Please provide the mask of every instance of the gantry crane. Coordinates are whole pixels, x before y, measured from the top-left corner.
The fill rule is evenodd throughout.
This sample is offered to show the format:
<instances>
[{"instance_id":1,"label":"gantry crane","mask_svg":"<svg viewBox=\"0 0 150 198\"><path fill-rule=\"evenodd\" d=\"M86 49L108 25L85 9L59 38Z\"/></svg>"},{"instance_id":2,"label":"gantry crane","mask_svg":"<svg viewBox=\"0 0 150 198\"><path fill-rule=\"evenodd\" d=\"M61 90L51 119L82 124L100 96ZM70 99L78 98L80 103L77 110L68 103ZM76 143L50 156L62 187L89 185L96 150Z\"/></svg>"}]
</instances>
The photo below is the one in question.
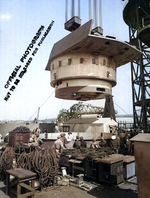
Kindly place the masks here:
<instances>
[{"instance_id":1,"label":"gantry crane","mask_svg":"<svg viewBox=\"0 0 150 198\"><path fill-rule=\"evenodd\" d=\"M135 128L139 128L144 130L144 132L150 132L150 97L150 0L128 0L124 8L123 13L123 17L125 22L129 27L129 37L130 41L129 41L131 45L135 45L138 49L142 51L142 53L140 57L135 60L131 62L131 70L132 86L133 108L134 122L134 126Z\"/></svg>"}]
</instances>

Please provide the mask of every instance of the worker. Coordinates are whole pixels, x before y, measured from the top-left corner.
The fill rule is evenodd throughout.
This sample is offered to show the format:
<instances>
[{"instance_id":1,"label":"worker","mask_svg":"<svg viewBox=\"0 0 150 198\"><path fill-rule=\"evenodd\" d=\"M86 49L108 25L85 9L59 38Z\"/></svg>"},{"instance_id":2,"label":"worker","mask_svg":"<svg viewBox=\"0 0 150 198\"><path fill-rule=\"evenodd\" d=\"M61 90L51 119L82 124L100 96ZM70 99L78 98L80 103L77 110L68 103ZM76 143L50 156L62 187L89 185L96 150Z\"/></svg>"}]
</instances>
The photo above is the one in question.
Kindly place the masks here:
<instances>
[{"instance_id":1,"label":"worker","mask_svg":"<svg viewBox=\"0 0 150 198\"><path fill-rule=\"evenodd\" d=\"M110 143L110 147L113 148L116 152L117 154L119 152L120 148L120 138L116 132L113 132L112 135Z\"/></svg>"},{"instance_id":2,"label":"worker","mask_svg":"<svg viewBox=\"0 0 150 198\"><path fill-rule=\"evenodd\" d=\"M83 137L82 135L80 138L81 143L80 141L80 147L82 148L86 148L87 146L86 142Z\"/></svg>"},{"instance_id":3,"label":"worker","mask_svg":"<svg viewBox=\"0 0 150 198\"><path fill-rule=\"evenodd\" d=\"M129 138L129 135L126 135L126 155L130 155L131 153L131 142Z\"/></svg>"},{"instance_id":4,"label":"worker","mask_svg":"<svg viewBox=\"0 0 150 198\"><path fill-rule=\"evenodd\" d=\"M80 147L81 141L80 143L80 138L77 134L76 139L74 143L73 147L79 149Z\"/></svg>"},{"instance_id":5,"label":"worker","mask_svg":"<svg viewBox=\"0 0 150 198\"><path fill-rule=\"evenodd\" d=\"M32 135L29 141L28 146L32 146L30 145L34 146L38 146L42 145L43 142L39 136L40 136L40 134L41 130L37 128L33 131L35 133L33 134Z\"/></svg>"},{"instance_id":6,"label":"worker","mask_svg":"<svg viewBox=\"0 0 150 198\"><path fill-rule=\"evenodd\" d=\"M35 132L35 137L36 135L35 140L40 146L43 142L40 137L41 130L39 129L38 128Z\"/></svg>"},{"instance_id":7,"label":"worker","mask_svg":"<svg viewBox=\"0 0 150 198\"><path fill-rule=\"evenodd\" d=\"M65 136L67 135L65 133L61 133L61 135L60 133L61 139L63 142L64 148L65 146L66 143L67 145L67 140Z\"/></svg>"},{"instance_id":8,"label":"worker","mask_svg":"<svg viewBox=\"0 0 150 198\"><path fill-rule=\"evenodd\" d=\"M30 142L34 142L34 140L36 137L35 132L39 129L38 128L34 129L32 132L31 130L29 142L32 143Z\"/></svg>"},{"instance_id":9,"label":"worker","mask_svg":"<svg viewBox=\"0 0 150 198\"><path fill-rule=\"evenodd\" d=\"M2 141L2 134L0 134L0 144Z\"/></svg>"},{"instance_id":10,"label":"worker","mask_svg":"<svg viewBox=\"0 0 150 198\"><path fill-rule=\"evenodd\" d=\"M95 140L97 139L93 139L91 144L90 147L91 148L100 148L99 143Z\"/></svg>"},{"instance_id":11,"label":"worker","mask_svg":"<svg viewBox=\"0 0 150 198\"><path fill-rule=\"evenodd\" d=\"M58 157L58 159L65 148L63 144L63 138L62 140L61 135L60 135L56 138L58 139L54 142L54 146L53 146L56 151L56 153Z\"/></svg>"},{"instance_id":12,"label":"worker","mask_svg":"<svg viewBox=\"0 0 150 198\"><path fill-rule=\"evenodd\" d=\"M73 136L71 132L68 132L67 136L66 134L67 143L72 142L70 141L74 140Z\"/></svg>"},{"instance_id":13,"label":"worker","mask_svg":"<svg viewBox=\"0 0 150 198\"><path fill-rule=\"evenodd\" d=\"M9 142L9 133L6 133L6 134L4 138L4 142L7 143Z\"/></svg>"},{"instance_id":14,"label":"worker","mask_svg":"<svg viewBox=\"0 0 150 198\"><path fill-rule=\"evenodd\" d=\"M107 144L106 139L105 141L103 137L101 137L99 144L100 147L107 147Z\"/></svg>"}]
</instances>

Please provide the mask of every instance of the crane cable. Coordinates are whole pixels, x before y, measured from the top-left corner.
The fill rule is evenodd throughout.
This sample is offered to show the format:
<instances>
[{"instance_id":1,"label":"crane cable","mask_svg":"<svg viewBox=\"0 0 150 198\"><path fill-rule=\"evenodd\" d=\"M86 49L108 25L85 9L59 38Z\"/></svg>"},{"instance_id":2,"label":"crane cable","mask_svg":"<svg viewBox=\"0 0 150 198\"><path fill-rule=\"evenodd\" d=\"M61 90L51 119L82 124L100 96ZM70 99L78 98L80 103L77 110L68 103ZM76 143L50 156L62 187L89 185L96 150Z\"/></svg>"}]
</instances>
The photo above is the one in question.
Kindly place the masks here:
<instances>
[{"instance_id":1,"label":"crane cable","mask_svg":"<svg viewBox=\"0 0 150 198\"><path fill-rule=\"evenodd\" d=\"M53 94L55 90L48 96L48 97L45 101L40 107L41 108L48 100L52 95ZM37 113L37 111L31 116L30 117L27 121L31 119L33 115Z\"/></svg>"},{"instance_id":2,"label":"crane cable","mask_svg":"<svg viewBox=\"0 0 150 198\"><path fill-rule=\"evenodd\" d=\"M118 105L114 102L114 104L118 106L124 113L127 113L125 114L132 118L132 116L125 111Z\"/></svg>"}]
</instances>

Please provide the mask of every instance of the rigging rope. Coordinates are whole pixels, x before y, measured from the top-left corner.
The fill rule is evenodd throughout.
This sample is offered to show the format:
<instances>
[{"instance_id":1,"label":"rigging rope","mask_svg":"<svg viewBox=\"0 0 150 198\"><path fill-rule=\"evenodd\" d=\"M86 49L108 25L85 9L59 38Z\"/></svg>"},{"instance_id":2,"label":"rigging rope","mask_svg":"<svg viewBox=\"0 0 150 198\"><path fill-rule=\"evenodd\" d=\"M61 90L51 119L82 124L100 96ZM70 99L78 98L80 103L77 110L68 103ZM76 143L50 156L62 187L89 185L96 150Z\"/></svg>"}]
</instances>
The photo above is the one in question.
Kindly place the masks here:
<instances>
[{"instance_id":1,"label":"rigging rope","mask_svg":"<svg viewBox=\"0 0 150 198\"><path fill-rule=\"evenodd\" d=\"M127 115L132 118L133 117L121 108L121 107L114 102L114 104L118 106L122 111L124 111L125 114L126 112L126 116Z\"/></svg>"},{"instance_id":2,"label":"rigging rope","mask_svg":"<svg viewBox=\"0 0 150 198\"><path fill-rule=\"evenodd\" d=\"M48 96L48 97L45 101L40 107L41 108L48 100L52 95L53 94L55 90ZM33 116L33 115L37 113L37 111L31 116L30 117L27 121L29 121ZM33 125L34 125L34 124L33 123ZM30 128L31 128L31 127L30 126Z\"/></svg>"}]
</instances>

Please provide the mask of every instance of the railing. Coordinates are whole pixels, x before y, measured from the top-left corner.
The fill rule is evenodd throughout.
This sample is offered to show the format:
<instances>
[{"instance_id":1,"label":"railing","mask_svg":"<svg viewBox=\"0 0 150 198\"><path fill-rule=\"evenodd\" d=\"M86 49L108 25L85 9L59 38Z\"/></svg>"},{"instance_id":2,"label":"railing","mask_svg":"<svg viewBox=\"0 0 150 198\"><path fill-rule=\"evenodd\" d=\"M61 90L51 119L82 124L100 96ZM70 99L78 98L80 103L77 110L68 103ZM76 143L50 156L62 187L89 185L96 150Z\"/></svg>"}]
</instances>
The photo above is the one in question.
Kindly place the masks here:
<instances>
[{"instance_id":1,"label":"railing","mask_svg":"<svg viewBox=\"0 0 150 198\"><path fill-rule=\"evenodd\" d=\"M133 129L134 127L133 128L134 123L122 122L118 122L118 126L119 128L128 129Z\"/></svg>"}]
</instances>

